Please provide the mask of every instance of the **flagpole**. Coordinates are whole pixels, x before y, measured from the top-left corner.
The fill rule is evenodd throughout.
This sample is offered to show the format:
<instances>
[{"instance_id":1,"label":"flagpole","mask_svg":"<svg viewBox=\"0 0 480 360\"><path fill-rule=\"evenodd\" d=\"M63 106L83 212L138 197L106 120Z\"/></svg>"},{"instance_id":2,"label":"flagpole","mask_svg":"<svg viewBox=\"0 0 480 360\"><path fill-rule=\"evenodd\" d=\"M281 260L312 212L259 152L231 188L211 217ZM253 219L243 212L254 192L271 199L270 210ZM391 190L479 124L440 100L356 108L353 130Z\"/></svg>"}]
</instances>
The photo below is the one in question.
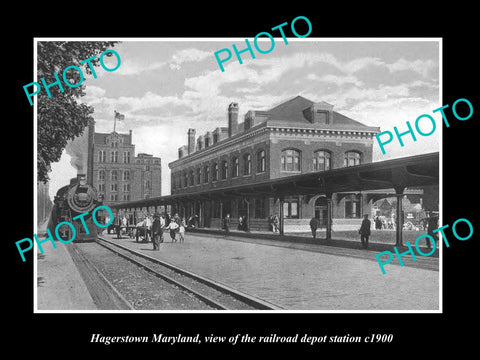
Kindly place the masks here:
<instances>
[{"instance_id":1,"label":"flagpole","mask_svg":"<svg viewBox=\"0 0 480 360\"><path fill-rule=\"evenodd\" d=\"M116 128L116 114L114 111L114 128L113 132L115 132Z\"/></svg>"}]
</instances>

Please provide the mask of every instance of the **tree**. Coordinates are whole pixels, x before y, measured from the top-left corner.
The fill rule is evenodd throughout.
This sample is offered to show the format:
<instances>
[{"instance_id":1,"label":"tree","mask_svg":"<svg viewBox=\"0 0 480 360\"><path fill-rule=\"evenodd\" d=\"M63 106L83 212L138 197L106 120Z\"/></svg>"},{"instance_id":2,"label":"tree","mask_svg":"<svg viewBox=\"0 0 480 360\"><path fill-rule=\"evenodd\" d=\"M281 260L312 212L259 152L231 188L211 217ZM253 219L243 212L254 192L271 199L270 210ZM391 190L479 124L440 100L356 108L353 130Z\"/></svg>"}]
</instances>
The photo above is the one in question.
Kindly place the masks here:
<instances>
[{"instance_id":1,"label":"tree","mask_svg":"<svg viewBox=\"0 0 480 360\"><path fill-rule=\"evenodd\" d=\"M37 95L38 122L37 145L37 171L38 181L47 182L49 178L48 174L51 169L51 163L59 161L63 150L69 141L82 134L89 122L93 120L92 114L94 110L91 106L77 102L77 99L85 95L85 87L83 83L77 87L70 87L62 84L64 90L63 94L57 84L49 89L51 96L49 98L40 79L44 78L46 84L52 84L56 82L55 72L61 82L64 69L72 65L78 66L85 74L93 74L88 63L80 64L83 60L96 56L90 63L95 67L99 66L99 55L106 50L111 48L119 42L55 41L38 42L37 82L42 84L42 89ZM80 74L74 69L69 69L65 74L68 82L75 84L80 82Z\"/></svg>"}]
</instances>

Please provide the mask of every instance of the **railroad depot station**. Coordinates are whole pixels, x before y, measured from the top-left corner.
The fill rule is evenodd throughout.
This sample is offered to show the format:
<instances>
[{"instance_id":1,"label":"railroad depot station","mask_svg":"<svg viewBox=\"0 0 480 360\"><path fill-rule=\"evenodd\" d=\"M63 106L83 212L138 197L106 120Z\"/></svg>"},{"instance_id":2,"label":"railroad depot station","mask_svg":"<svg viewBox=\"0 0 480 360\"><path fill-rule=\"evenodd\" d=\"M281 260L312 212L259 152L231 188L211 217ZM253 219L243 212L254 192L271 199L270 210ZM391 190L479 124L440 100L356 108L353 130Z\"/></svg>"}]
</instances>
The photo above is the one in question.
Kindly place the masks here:
<instances>
[{"instance_id":1,"label":"railroad depot station","mask_svg":"<svg viewBox=\"0 0 480 360\"><path fill-rule=\"evenodd\" d=\"M228 125L197 136L195 129L188 129L187 144L178 148L178 158L168 164L171 171L171 195L163 196L148 195L139 200L106 202L119 216L126 215L133 224L146 213L161 212L177 213L186 219L195 216L198 220L196 225L201 228L220 229L225 214L230 214L232 228L237 225L239 217L244 217L249 230L268 231L270 215L278 215L280 233L308 231L310 219L315 216L326 230L326 238L330 240L332 230L358 230L364 214L378 215L380 211L374 204L380 200L395 197L393 218L397 235L397 243L401 244L402 225L405 219L402 205L404 201L418 203L424 213L438 210L439 188L439 152L376 162L372 162L373 142L380 128L366 126L333 110L334 106L325 102L315 102L298 96L266 111L249 110L243 122L238 121L239 106L235 102L228 105Z\"/></svg>"}]
</instances>

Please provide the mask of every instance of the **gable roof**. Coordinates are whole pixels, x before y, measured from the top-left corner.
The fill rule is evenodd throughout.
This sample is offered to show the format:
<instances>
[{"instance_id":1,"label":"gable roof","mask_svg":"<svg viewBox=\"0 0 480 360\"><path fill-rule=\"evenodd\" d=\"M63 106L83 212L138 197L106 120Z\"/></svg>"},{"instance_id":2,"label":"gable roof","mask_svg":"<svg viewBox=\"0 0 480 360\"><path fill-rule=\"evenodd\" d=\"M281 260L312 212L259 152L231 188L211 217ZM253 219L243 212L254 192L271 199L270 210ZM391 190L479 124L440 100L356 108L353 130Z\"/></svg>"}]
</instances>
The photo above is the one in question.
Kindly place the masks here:
<instances>
[{"instance_id":1,"label":"gable roof","mask_svg":"<svg viewBox=\"0 0 480 360\"><path fill-rule=\"evenodd\" d=\"M297 96L292 99L282 103L266 111L256 111L256 113L266 115L267 119L268 125L291 126L300 127L315 127L329 129L341 129L364 130L379 130L379 127L370 127L348 117L335 111L332 111L333 118L330 124L313 124L305 117L304 110L316 103L301 96ZM316 104L325 105L331 105L323 101Z\"/></svg>"}]
</instances>

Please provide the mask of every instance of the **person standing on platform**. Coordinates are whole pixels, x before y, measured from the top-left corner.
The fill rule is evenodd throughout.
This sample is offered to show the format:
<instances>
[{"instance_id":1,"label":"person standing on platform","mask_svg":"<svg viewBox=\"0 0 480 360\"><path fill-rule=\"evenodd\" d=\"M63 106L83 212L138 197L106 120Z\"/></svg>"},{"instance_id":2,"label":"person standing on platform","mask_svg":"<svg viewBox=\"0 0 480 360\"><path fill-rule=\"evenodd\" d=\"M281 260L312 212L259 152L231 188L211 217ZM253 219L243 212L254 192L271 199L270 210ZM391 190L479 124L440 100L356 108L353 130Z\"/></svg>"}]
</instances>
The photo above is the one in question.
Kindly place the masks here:
<instances>
[{"instance_id":1,"label":"person standing on platform","mask_svg":"<svg viewBox=\"0 0 480 360\"><path fill-rule=\"evenodd\" d=\"M237 228L238 230L242 230L243 228L243 217L241 216L239 216L238 224Z\"/></svg>"},{"instance_id":2,"label":"person standing on platform","mask_svg":"<svg viewBox=\"0 0 480 360\"><path fill-rule=\"evenodd\" d=\"M225 218L224 219L224 223L225 235L229 235L230 231L230 215L231 214L227 213Z\"/></svg>"},{"instance_id":3,"label":"person standing on platform","mask_svg":"<svg viewBox=\"0 0 480 360\"><path fill-rule=\"evenodd\" d=\"M179 234L179 242L182 243L184 242L184 236L186 224L184 219L185 218L181 217L179 219L179 226L178 230Z\"/></svg>"},{"instance_id":4,"label":"person standing on platform","mask_svg":"<svg viewBox=\"0 0 480 360\"><path fill-rule=\"evenodd\" d=\"M149 235L150 237L152 236L151 231L152 223L152 219L150 214L147 214L145 221L145 228L146 226L145 233L145 241L148 242L149 240Z\"/></svg>"},{"instance_id":5,"label":"person standing on platform","mask_svg":"<svg viewBox=\"0 0 480 360\"><path fill-rule=\"evenodd\" d=\"M170 236L172 240L172 244L174 242L176 242L176 234L177 230L179 227L179 225L172 219L169 224L167 228L170 230Z\"/></svg>"},{"instance_id":6,"label":"person standing on platform","mask_svg":"<svg viewBox=\"0 0 480 360\"><path fill-rule=\"evenodd\" d=\"M275 233L279 232L279 217L276 215L274 215L273 222L274 231Z\"/></svg>"},{"instance_id":7,"label":"person standing on platform","mask_svg":"<svg viewBox=\"0 0 480 360\"><path fill-rule=\"evenodd\" d=\"M154 217L154 221L153 221L151 230L152 232L152 236L153 250L159 250L159 246L160 238L162 237L163 233L160 217L158 213L155 213Z\"/></svg>"},{"instance_id":8,"label":"person standing on platform","mask_svg":"<svg viewBox=\"0 0 480 360\"><path fill-rule=\"evenodd\" d=\"M362 245L365 249L368 249L368 240L371 233L370 226L371 228L371 223L369 219L368 218L368 214L365 214L361 226L359 230L359 233L361 237L361 241Z\"/></svg>"},{"instance_id":9,"label":"person standing on platform","mask_svg":"<svg viewBox=\"0 0 480 360\"><path fill-rule=\"evenodd\" d=\"M438 233L433 233L433 229L434 230L438 228L438 218L436 217L431 213L428 214L427 223L427 234L431 236L434 240L436 243L438 239ZM430 250L432 246L431 242L429 238L426 238L426 244L428 249Z\"/></svg>"},{"instance_id":10,"label":"person standing on platform","mask_svg":"<svg viewBox=\"0 0 480 360\"><path fill-rule=\"evenodd\" d=\"M313 238L314 239L316 239L316 233L317 229L319 226L319 220L315 217L313 217L310 221L310 226Z\"/></svg>"}]
</instances>

